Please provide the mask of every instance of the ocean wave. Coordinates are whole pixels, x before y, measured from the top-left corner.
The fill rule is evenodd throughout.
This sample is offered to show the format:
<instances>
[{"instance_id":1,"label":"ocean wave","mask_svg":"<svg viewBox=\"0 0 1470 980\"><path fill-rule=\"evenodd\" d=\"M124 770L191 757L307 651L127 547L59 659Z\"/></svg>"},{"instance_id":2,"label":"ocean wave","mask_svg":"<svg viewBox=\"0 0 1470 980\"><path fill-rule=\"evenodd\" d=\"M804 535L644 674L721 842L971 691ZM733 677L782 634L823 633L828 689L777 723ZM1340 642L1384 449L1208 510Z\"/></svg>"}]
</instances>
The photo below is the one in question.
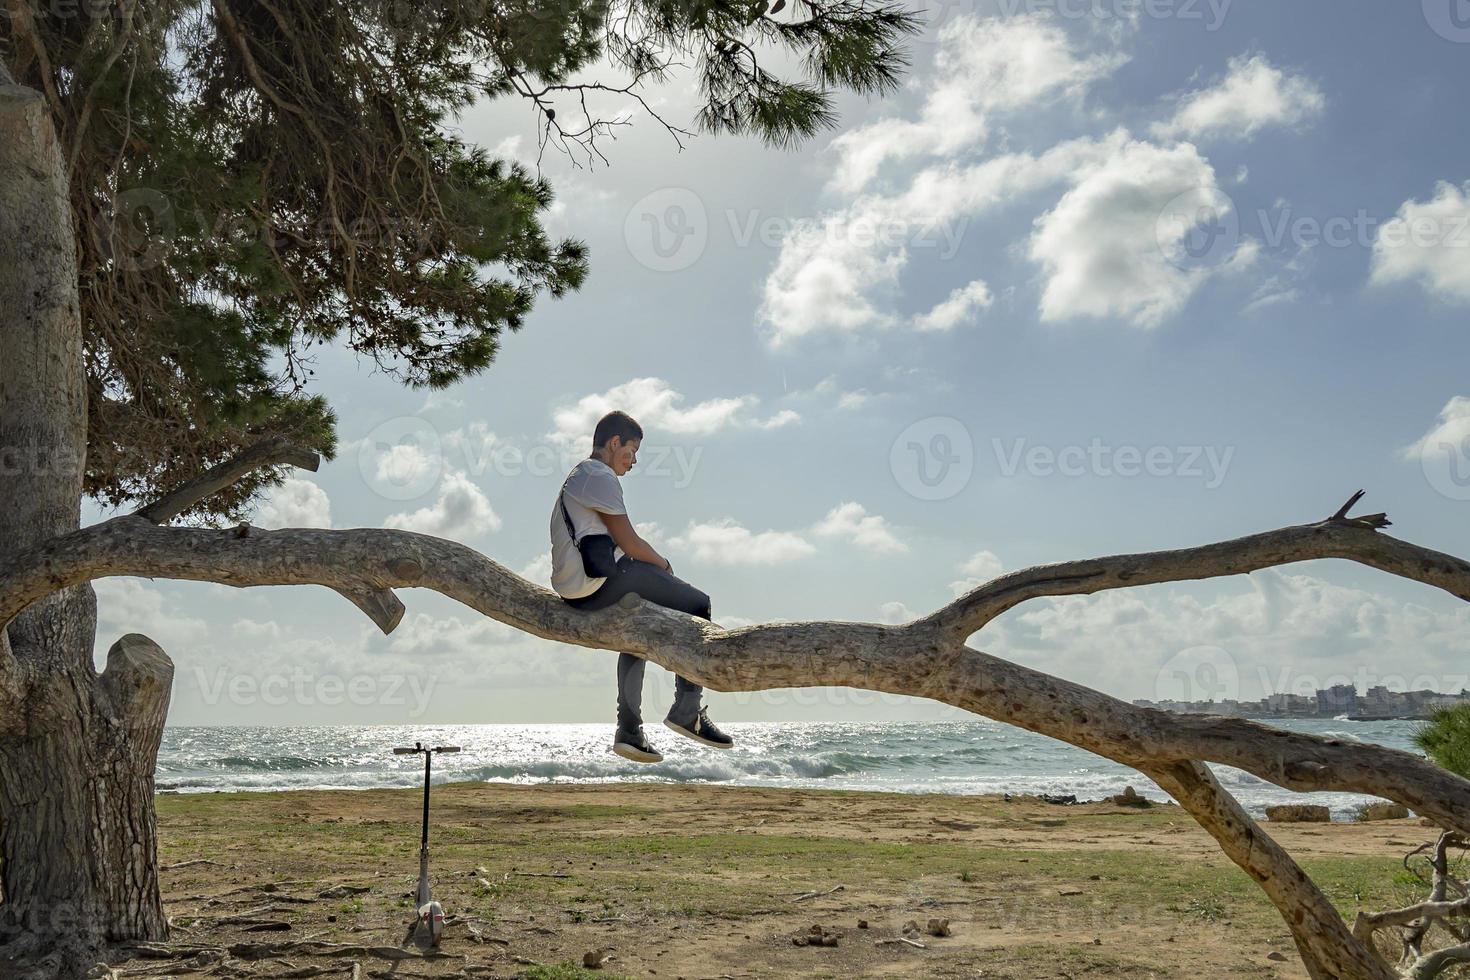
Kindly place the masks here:
<instances>
[{"instance_id":1,"label":"ocean wave","mask_svg":"<svg viewBox=\"0 0 1470 980\"><path fill-rule=\"evenodd\" d=\"M422 766L417 757L394 757L392 746L417 740L463 745L464 752L435 760L435 780L532 784L659 782L965 794L1044 793L1098 799L1119 793L1126 786L1159 801L1169 797L1138 772L1057 741L994 722L872 724L849 722L741 724L726 725L738 742L734 751L712 752L682 743L664 744L667 760L655 766L632 766L609 752L607 725L519 725L449 726L412 730L397 727L166 729L158 764L157 785L162 792L187 792L410 787L421 784ZM1347 794L1294 794L1246 772L1215 766L1216 777L1254 813L1275 802L1323 802L1342 816L1366 798ZM1364 723L1344 732L1344 721L1326 720L1281 726L1412 749L1413 722Z\"/></svg>"}]
</instances>

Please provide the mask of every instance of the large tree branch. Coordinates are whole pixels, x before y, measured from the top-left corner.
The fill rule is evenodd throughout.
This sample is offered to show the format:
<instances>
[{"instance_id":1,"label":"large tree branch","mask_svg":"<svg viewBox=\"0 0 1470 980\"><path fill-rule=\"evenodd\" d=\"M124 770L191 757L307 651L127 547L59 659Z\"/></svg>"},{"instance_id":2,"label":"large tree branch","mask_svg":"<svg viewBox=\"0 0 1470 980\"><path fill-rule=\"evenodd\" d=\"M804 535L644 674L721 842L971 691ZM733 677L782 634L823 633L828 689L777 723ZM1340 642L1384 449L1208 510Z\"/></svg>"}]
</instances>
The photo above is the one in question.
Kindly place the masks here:
<instances>
[{"instance_id":1,"label":"large tree branch","mask_svg":"<svg viewBox=\"0 0 1470 980\"><path fill-rule=\"evenodd\" d=\"M600 649L627 650L718 690L751 690L824 684L929 697L1068 742L1131 766L1198 760L1235 766L1291 790L1365 792L1395 800L1449 828L1470 834L1470 783L1410 752L1283 731L1242 719L1178 714L1133 706L1091 689L963 646L928 619L900 627L853 623L778 623L725 632L696 619L643 603L595 613L580 612L465 545L424 535L387 529L237 531L157 527L138 517L120 517L61 538L16 558L0 585L0 624L43 596L71 585L109 575L138 575L215 582L237 586L318 584L349 595L412 587L431 588L499 621L540 637ZM1388 538L1366 534L1357 540L1365 550ZM1418 579L1433 562L1424 562L1405 574Z\"/></svg>"},{"instance_id":2,"label":"large tree branch","mask_svg":"<svg viewBox=\"0 0 1470 980\"><path fill-rule=\"evenodd\" d=\"M297 446L283 436L265 440L214 466L198 477L137 511L135 515L156 524L164 524L216 493L230 486L246 475L262 467L289 465L315 472L321 460L317 453ZM389 632L397 626L405 612L405 607L390 590L355 587L335 589L361 610L384 632ZM249 527L243 525L234 532L242 536L252 532Z\"/></svg>"},{"instance_id":3,"label":"large tree branch","mask_svg":"<svg viewBox=\"0 0 1470 980\"><path fill-rule=\"evenodd\" d=\"M230 459L216 465L195 479L137 511L137 515L157 524L164 524L216 493L228 487L255 470L263 467L288 465L315 472L321 461L317 453L297 446L280 436L258 443Z\"/></svg>"},{"instance_id":4,"label":"large tree branch","mask_svg":"<svg viewBox=\"0 0 1470 980\"><path fill-rule=\"evenodd\" d=\"M1433 980L1455 963L1470 963L1470 942L1441 949L1425 955L1415 962L1405 974L1406 980Z\"/></svg>"},{"instance_id":5,"label":"large tree branch","mask_svg":"<svg viewBox=\"0 0 1470 980\"><path fill-rule=\"evenodd\" d=\"M1150 775L1179 800L1279 905L1312 977L1392 977L1351 933L1315 885L1215 782L1202 761L1232 765L1289 789L1352 791L1397 800L1446 827L1470 834L1470 783L1408 752L1284 731L1240 719L1182 715L1139 707L967 647L961 639L975 615L992 616L1030 596L1227 574L1313 558L1346 557L1463 595L1470 594L1470 565L1376 533L1384 519L1349 520L1343 510L1325 522L1188 550L1072 564L1062 578L1043 569L1021 571L982 588L939 614L902 626L828 622L768 624L728 632L695 618L628 598L608 611L582 613L465 545L409 532L377 529L257 531L160 527L135 514L76 532L18 556L0 582L0 624L48 593L101 576L142 575L217 582L236 586L318 584L350 596L379 596L407 586L433 589L501 622L541 637L589 647L630 651L716 690L750 690L813 685L838 685L933 698L1088 749ZM1097 580L1065 586L1081 567Z\"/></svg>"},{"instance_id":6,"label":"large tree branch","mask_svg":"<svg viewBox=\"0 0 1470 980\"><path fill-rule=\"evenodd\" d=\"M982 585L921 621L955 638L966 638L1006 611L1027 600L1040 597L1092 594L1111 589L1236 575L1300 561L1329 558L1347 559L1437 587L1470 601L1470 563L1375 532L1389 523L1382 514L1350 519L1346 512L1363 495L1360 490L1336 514L1321 522L1275 530L1199 547L1117 556L1032 567L1004 575Z\"/></svg>"},{"instance_id":7,"label":"large tree branch","mask_svg":"<svg viewBox=\"0 0 1470 980\"><path fill-rule=\"evenodd\" d=\"M1284 916L1311 980L1333 980L1345 976L1376 980L1397 980L1397 974L1378 958L1370 945L1356 942L1333 904L1282 847L1266 834L1202 764L1195 762L1177 762L1165 766L1145 766L1140 769L1174 797L1218 842L1226 855L1254 879L1282 912L1290 908L1297 914Z\"/></svg>"}]
</instances>

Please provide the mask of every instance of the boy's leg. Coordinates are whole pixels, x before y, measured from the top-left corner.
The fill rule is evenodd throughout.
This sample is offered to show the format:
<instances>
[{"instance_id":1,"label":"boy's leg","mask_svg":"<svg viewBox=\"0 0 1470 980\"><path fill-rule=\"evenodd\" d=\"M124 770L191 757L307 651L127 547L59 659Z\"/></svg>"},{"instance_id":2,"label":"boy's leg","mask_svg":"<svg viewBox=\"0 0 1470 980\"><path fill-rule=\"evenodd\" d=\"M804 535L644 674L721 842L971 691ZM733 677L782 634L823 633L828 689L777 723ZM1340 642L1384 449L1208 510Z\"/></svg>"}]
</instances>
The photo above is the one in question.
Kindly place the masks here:
<instances>
[{"instance_id":1,"label":"boy's leg","mask_svg":"<svg viewBox=\"0 0 1470 980\"><path fill-rule=\"evenodd\" d=\"M619 732L635 731L642 724L641 711L642 693L646 661L627 653L620 653L617 665L618 696L617 701L617 726Z\"/></svg>"},{"instance_id":2,"label":"boy's leg","mask_svg":"<svg viewBox=\"0 0 1470 980\"><path fill-rule=\"evenodd\" d=\"M664 569L626 557L619 560L619 572L592 596L574 603L581 609L601 609L612 605L627 594L636 593L644 600L709 620L712 616L711 600L708 595ZM619 660L619 730L625 717L624 704L631 705L636 716L641 706L641 685L645 660L621 653ZM699 717L702 699L702 686L676 674L675 700L667 719L687 728ZM625 669L637 679L636 694L625 680ZM626 660L636 662L636 669L625 665Z\"/></svg>"},{"instance_id":3,"label":"boy's leg","mask_svg":"<svg viewBox=\"0 0 1470 980\"><path fill-rule=\"evenodd\" d=\"M664 569L643 562L633 561L620 577L624 581L619 585L624 593L635 592L645 600L664 607L678 610L708 620L712 618L711 600L707 594ZM702 700L702 686L676 674L675 698L668 715L669 720L682 724L692 723L699 713Z\"/></svg>"}]
</instances>

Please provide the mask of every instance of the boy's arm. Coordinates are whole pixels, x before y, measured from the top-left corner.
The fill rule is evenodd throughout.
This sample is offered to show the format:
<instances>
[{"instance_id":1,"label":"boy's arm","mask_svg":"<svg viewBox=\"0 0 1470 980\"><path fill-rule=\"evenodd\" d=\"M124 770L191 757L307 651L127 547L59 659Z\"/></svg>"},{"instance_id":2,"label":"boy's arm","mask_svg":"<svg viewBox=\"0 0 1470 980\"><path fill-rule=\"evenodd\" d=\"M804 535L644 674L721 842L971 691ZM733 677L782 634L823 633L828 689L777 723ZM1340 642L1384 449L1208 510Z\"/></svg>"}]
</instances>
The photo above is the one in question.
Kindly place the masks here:
<instances>
[{"instance_id":1,"label":"boy's arm","mask_svg":"<svg viewBox=\"0 0 1470 980\"><path fill-rule=\"evenodd\" d=\"M625 514L610 514L598 512L599 516L608 529L617 546L631 558L671 570L671 564L665 559L637 533L630 520Z\"/></svg>"}]
</instances>

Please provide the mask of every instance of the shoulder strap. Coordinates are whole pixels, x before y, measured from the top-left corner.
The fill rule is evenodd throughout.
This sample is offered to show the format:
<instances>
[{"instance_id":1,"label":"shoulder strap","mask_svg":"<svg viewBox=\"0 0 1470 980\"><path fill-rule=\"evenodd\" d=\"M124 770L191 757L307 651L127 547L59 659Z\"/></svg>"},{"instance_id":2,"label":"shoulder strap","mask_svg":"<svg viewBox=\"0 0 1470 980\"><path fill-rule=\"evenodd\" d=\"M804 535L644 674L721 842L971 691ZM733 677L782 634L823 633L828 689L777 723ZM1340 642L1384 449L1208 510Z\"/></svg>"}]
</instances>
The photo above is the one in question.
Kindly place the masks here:
<instances>
[{"instance_id":1,"label":"shoulder strap","mask_svg":"<svg viewBox=\"0 0 1470 980\"><path fill-rule=\"evenodd\" d=\"M565 505L564 496L566 484L565 481L558 497L558 501L569 535L574 547L578 547L576 532L573 522Z\"/></svg>"}]
</instances>

